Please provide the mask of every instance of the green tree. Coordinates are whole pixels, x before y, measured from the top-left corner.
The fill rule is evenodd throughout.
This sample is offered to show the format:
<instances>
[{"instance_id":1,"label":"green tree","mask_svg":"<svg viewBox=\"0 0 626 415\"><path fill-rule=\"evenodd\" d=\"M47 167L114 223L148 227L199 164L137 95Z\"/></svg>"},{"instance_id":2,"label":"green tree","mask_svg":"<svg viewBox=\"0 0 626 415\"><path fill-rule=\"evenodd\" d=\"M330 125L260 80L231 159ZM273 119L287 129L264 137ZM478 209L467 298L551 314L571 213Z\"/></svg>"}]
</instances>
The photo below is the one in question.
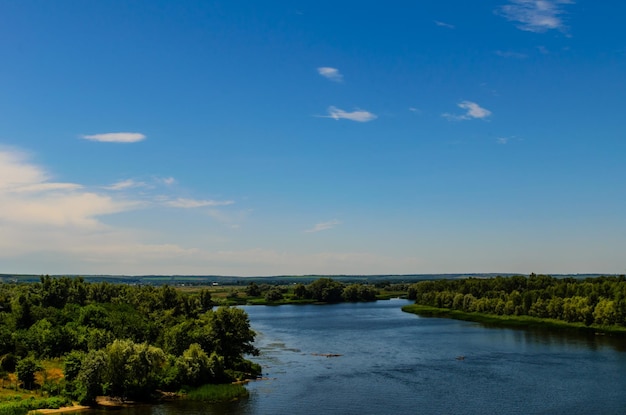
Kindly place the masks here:
<instances>
[{"instance_id":1,"label":"green tree","mask_svg":"<svg viewBox=\"0 0 626 415\"><path fill-rule=\"evenodd\" d=\"M283 299L283 294L280 289L279 287L272 287L266 292L265 297L264 297L266 301L271 302L279 301Z\"/></svg>"},{"instance_id":2,"label":"green tree","mask_svg":"<svg viewBox=\"0 0 626 415\"><path fill-rule=\"evenodd\" d=\"M247 296L252 297L257 297L261 295L261 290L259 286L254 282L250 282L246 288L245 291Z\"/></svg>"},{"instance_id":3,"label":"green tree","mask_svg":"<svg viewBox=\"0 0 626 415\"><path fill-rule=\"evenodd\" d=\"M616 305L614 301L603 298L598 301L598 302L593 313L594 321L596 324L605 325L613 325L617 323L618 311Z\"/></svg>"},{"instance_id":4,"label":"green tree","mask_svg":"<svg viewBox=\"0 0 626 415\"><path fill-rule=\"evenodd\" d=\"M81 370L82 362L85 357L85 353L80 351L74 350L66 355L64 361L63 365L63 369L64 377L66 381L71 381L75 380L78 376Z\"/></svg>"},{"instance_id":5,"label":"green tree","mask_svg":"<svg viewBox=\"0 0 626 415\"><path fill-rule=\"evenodd\" d=\"M213 303L210 290L206 289L201 289L199 293L198 294L201 310L202 313L206 312L212 309L213 305Z\"/></svg>"},{"instance_id":6,"label":"green tree","mask_svg":"<svg viewBox=\"0 0 626 415\"><path fill-rule=\"evenodd\" d=\"M249 319L245 311L239 308L221 306L216 311L208 313L208 324L212 346L212 351L223 357L227 368L243 358L244 354L258 355L258 351L253 344L255 333L250 327Z\"/></svg>"},{"instance_id":7,"label":"green tree","mask_svg":"<svg viewBox=\"0 0 626 415\"><path fill-rule=\"evenodd\" d=\"M30 390L35 387L35 374L40 371L43 370L43 366L31 355L19 360L16 365L17 378L22 384L24 388Z\"/></svg>"},{"instance_id":8,"label":"green tree","mask_svg":"<svg viewBox=\"0 0 626 415\"><path fill-rule=\"evenodd\" d=\"M79 372L76 378L76 396L81 404L93 404L97 396L103 394L103 383L107 369L107 354L102 350L92 350L86 354L81 363Z\"/></svg>"},{"instance_id":9,"label":"green tree","mask_svg":"<svg viewBox=\"0 0 626 415\"><path fill-rule=\"evenodd\" d=\"M305 285L301 283L297 283L299 284L296 284L293 291L295 297L301 299L308 298L308 291Z\"/></svg>"},{"instance_id":10,"label":"green tree","mask_svg":"<svg viewBox=\"0 0 626 415\"><path fill-rule=\"evenodd\" d=\"M224 362L222 357L213 352L209 357L199 344L195 343L190 345L188 349L177 359L176 364L178 371L180 383L189 386L196 386L207 383L215 382L224 379Z\"/></svg>"},{"instance_id":11,"label":"green tree","mask_svg":"<svg viewBox=\"0 0 626 415\"><path fill-rule=\"evenodd\" d=\"M137 344L130 340L116 340L105 349L107 360L106 370L104 379L108 387L107 393L123 398L145 397L155 390L162 370L166 361L165 353L160 349L145 343Z\"/></svg>"},{"instance_id":12,"label":"green tree","mask_svg":"<svg viewBox=\"0 0 626 415\"><path fill-rule=\"evenodd\" d=\"M16 298L11 307L15 322L18 329L26 329L30 327L33 323L35 319L34 318L31 311L32 305L30 299L27 295L22 293Z\"/></svg>"},{"instance_id":13,"label":"green tree","mask_svg":"<svg viewBox=\"0 0 626 415\"><path fill-rule=\"evenodd\" d=\"M166 328L163 337L163 348L166 352L179 357L189 346L192 343L196 340L197 326L195 321L186 320L176 325Z\"/></svg>"},{"instance_id":14,"label":"green tree","mask_svg":"<svg viewBox=\"0 0 626 415\"><path fill-rule=\"evenodd\" d=\"M342 296L345 301L350 302L355 302L359 301L360 297L359 296L359 288L358 284L351 284L346 286L343 290Z\"/></svg>"},{"instance_id":15,"label":"green tree","mask_svg":"<svg viewBox=\"0 0 626 415\"><path fill-rule=\"evenodd\" d=\"M329 278L321 278L308 285L308 290L312 298L320 302L326 302L330 303L339 302L342 300L343 284L340 283Z\"/></svg>"}]
</instances>

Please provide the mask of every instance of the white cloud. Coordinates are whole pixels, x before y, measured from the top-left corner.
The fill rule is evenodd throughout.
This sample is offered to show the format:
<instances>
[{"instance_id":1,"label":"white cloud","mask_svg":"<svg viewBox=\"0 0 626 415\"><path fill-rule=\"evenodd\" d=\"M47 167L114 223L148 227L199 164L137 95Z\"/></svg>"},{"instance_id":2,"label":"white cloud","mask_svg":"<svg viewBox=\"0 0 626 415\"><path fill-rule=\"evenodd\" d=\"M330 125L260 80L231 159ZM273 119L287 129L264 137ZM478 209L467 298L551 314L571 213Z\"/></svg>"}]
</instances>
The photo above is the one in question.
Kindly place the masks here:
<instances>
[{"instance_id":1,"label":"white cloud","mask_svg":"<svg viewBox=\"0 0 626 415\"><path fill-rule=\"evenodd\" d=\"M161 180L163 184L167 185L171 185L177 182L176 181L173 177L167 177L165 178L159 179Z\"/></svg>"},{"instance_id":2,"label":"white cloud","mask_svg":"<svg viewBox=\"0 0 626 415\"><path fill-rule=\"evenodd\" d=\"M366 122L371 121L377 118L376 115L367 111L358 109L352 112L347 112L341 109L332 106L327 109L329 114L326 118L331 118L337 120L341 119L345 119L360 122Z\"/></svg>"},{"instance_id":3,"label":"white cloud","mask_svg":"<svg viewBox=\"0 0 626 415\"><path fill-rule=\"evenodd\" d=\"M146 183L129 179L120 181L109 186L89 189L80 184L55 182L50 179L50 175L42 168L33 163L24 153L16 150L0 148L0 223L1 235L26 235L26 229L55 229L59 234L69 235L82 230L104 229L108 228L101 220L102 216L114 214L163 204L179 208L212 207L231 205L234 201L199 200L184 198L173 199L166 196L159 201L158 197L145 193L130 194L125 197L120 196L119 191L142 187L150 189ZM156 179L166 184L174 183L174 178Z\"/></svg>"},{"instance_id":4,"label":"white cloud","mask_svg":"<svg viewBox=\"0 0 626 415\"><path fill-rule=\"evenodd\" d=\"M83 186L71 183L57 183L49 180L49 175L41 168L33 164L22 154L18 152L0 150L0 206L0 222L12 226L19 224L52 226L61 227L65 226L92 227L99 225L98 216L115 213L134 208L138 203L131 201L117 200L107 196L83 190Z\"/></svg>"},{"instance_id":5,"label":"white cloud","mask_svg":"<svg viewBox=\"0 0 626 415\"><path fill-rule=\"evenodd\" d=\"M434 22L437 26L446 28L450 29L454 29L455 27L454 25L439 21L434 21Z\"/></svg>"},{"instance_id":6,"label":"white cloud","mask_svg":"<svg viewBox=\"0 0 626 415\"><path fill-rule=\"evenodd\" d=\"M561 17L564 13L562 5L575 3L571 0L510 0L509 4L502 6L496 11L510 21L517 22L517 27L522 30L538 33L542 33L554 29L561 30L565 27Z\"/></svg>"},{"instance_id":7,"label":"white cloud","mask_svg":"<svg viewBox=\"0 0 626 415\"><path fill-rule=\"evenodd\" d=\"M410 111L416 114L421 114L422 112L419 108L413 107L409 107L409 111Z\"/></svg>"},{"instance_id":8,"label":"white cloud","mask_svg":"<svg viewBox=\"0 0 626 415\"><path fill-rule=\"evenodd\" d=\"M478 118L480 119L485 118L491 115L491 111L481 107L477 104L473 102L469 101L464 101L460 103L459 102L458 106L463 109L467 110L466 116L473 118Z\"/></svg>"},{"instance_id":9,"label":"white cloud","mask_svg":"<svg viewBox=\"0 0 626 415\"><path fill-rule=\"evenodd\" d=\"M82 135L81 138L93 141L102 142L132 143L142 141L147 137L145 135L140 133L124 132L119 132L117 133L108 133L89 135Z\"/></svg>"},{"instance_id":10,"label":"white cloud","mask_svg":"<svg viewBox=\"0 0 626 415\"><path fill-rule=\"evenodd\" d=\"M496 140L498 144L502 144L503 145L508 143L510 139L507 137L498 137Z\"/></svg>"},{"instance_id":11,"label":"white cloud","mask_svg":"<svg viewBox=\"0 0 626 415\"><path fill-rule=\"evenodd\" d=\"M68 193L59 193L51 195L40 195L30 198L14 198L8 199L0 198L12 202L5 206L0 214L0 221L25 223L29 225L37 224L44 225L61 226L96 227L101 224L96 218L103 215L117 213L132 209L138 203L120 201L107 196L93 193L83 193L72 192Z\"/></svg>"},{"instance_id":12,"label":"white cloud","mask_svg":"<svg viewBox=\"0 0 626 415\"><path fill-rule=\"evenodd\" d=\"M142 187L146 185L144 182L137 182L131 179L127 179L127 180L120 181L109 186L105 187L105 189L110 190L123 190L131 188Z\"/></svg>"},{"instance_id":13,"label":"white cloud","mask_svg":"<svg viewBox=\"0 0 626 415\"><path fill-rule=\"evenodd\" d=\"M458 115L447 113L442 114L442 116L450 120L454 120L458 121L463 120L480 119L484 119L490 116L492 112L482 107L476 103L469 101L463 101L456 105L462 109L466 110L465 114Z\"/></svg>"},{"instance_id":14,"label":"white cloud","mask_svg":"<svg viewBox=\"0 0 626 415\"><path fill-rule=\"evenodd\" d=\"M21 152L13 150L6 150L0 149L0 189L13 189L25 186L39 184L48 179L48 175L41 169L36 166L27 163L27 156Z\"/></svg>"},{"instance_id":15,"label":"white cloud","mask_svg":"<svg viewBox=\"0 0 626 415\"><path fill-rule=\"evenodd\" d=\"M145 273L203 273L221 258L209 250L183 246L189 239L180 235L160 234L168 227L162 228L158 222L152 227L142 229L140 223L129 222L123 215L116 218L117 226L104 222L104 216L141 209L152 215L149 209L166 204L180 208L209 207L206 222L193 225L200 229L217 220L217 207L231 205L232 201L199 200L166 196L162 199L148 192L152 187L133 180L124 180L107 187L90 187L72 183L61 183L51 180L51 175L22 152L0 148L0 255L5 272L40 273L115 273L122 274ZM232 227L238 226L231 221L242 219L241 215L228 218L226 212L221 219ZM142 186L141 192L131 193L137 186ZM174 182L170 177L162 182Z\"/></svg>"},{"instance_id":16,"label":"white cloud","mask_svg":"<svg viewBox=\"0 0 626 415\"><path fill-rule=\"evenodd\" d=\"M210 206L210 207L231 205L235 202L228 200L226 201L204 200L200 200L181 198L176 199L168 201L165 203L167 206L179 208L192 208L205 207Z\"/></svg>"},{"instance_id":17,"label":"white cloud","mask_svg":"<svg viewBox=\"0 0 626 415\"><path fill-rule=\"evenodd\" d=\"M341 222L337 220L333 220L325 222L317 223L314 227L304 231L307 233L314 233L322 231L331 229L340 224L341 224Z\"/></svg>"},{"instance_id":18,"label":"white cloud","mask_svg":"<svg viewBox=\"0 0 626 415\"><path fill-rule=\"evenodd\" d=\"M0 195L12 193L29 193L77 190L83 186L73 183L67 183L53 182L49 181L50 177L44 170L28 162L28 157L23 153L13 150L6 150L0 149Z\"/></svg>"},{"instance_id":19,"label":"white cloud","mask_svg":"<svg viewBox=\"0 0 626 415\"><path fill-rule=\"evenodd\" d=\"M342 82L343 80L343 76L339 71L338 69L330 67L318 67L317 69L319 74L324 77L332 81L337 82Z\"/></svg>"}]
</instances>

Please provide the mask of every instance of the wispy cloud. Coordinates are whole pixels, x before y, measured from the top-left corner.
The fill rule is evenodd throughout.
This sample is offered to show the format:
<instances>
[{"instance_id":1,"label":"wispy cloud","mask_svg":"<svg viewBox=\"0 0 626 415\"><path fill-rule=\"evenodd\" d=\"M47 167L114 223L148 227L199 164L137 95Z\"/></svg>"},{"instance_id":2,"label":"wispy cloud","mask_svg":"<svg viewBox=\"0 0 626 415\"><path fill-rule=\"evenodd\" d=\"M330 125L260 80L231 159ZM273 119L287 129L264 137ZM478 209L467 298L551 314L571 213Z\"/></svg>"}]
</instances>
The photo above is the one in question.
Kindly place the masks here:
<instances>
[{"instance_id":1,"label":"wispy cloud","mask_svg":"<svg viewBox=\"0 0 626 415\"><path fill-rule=\"evenodd\" d=\"M456 105L462 109L466 110L466 114L454 114L446 113L442 114L443 117L452 120L459 121L463 120L480 119L484 119L490 116L493 113L474 102L468 101L463 101Z\"/></svg>"},{"instance_id":2,"label":"wispy cloud","mask_svg":"<svg viewBox=\"0 0 626 415\"><path fill-rule=\"evenodd\" d=\"M332 220L330 221L318 223L311 228L304 231L307 233L314 233L322 231L331 229L340 224L341 224L341 222L337 220Z\"/></svg>"},{"instance_id":3,"label":"wispy cloud","mask_svg":"<svg viewBox=\"0 0 626 415\"><path fill-rule=\"evenodd\" d=\"M89 135L82 135L81 138L88 140L100 142L132 143L141 141L147 138L145 135L140 133L124 132L119 132L117 133L108 133Z\"/></svg>"},{"instance_id":4,"label":"wispy cloud","mask_svg":"<svg viewBox=\"0 0 626 415\"><path fill-rule=\"evenodd\" d=\"M110 190L123 190L131 188L140 187L147 185L143 182L138 182L131 179L126 179L128 180L123 180L113 184L109 186L104 187L105 189Z\"/></svg>"},{"instance_id":5,"label":"wispy cloud","mask_svg":"<svg viewBox=\"0 0 626 415\"><path fill-rule=\"evenodd\" d=\"M378 117L374 114L367 111L358 109L354 111L350 112L345 111L341 109L332 106L328 108L328 116L323 116L323 117L335 119L335 120L344 119L360 122L365 122L372 121Z\"/></svg>"},{"instance_id":6,"label":"wispy cloud","mask_svg":"<svg viewBox=\"0 0 626 415\"><path fill-rule=\"evenodd\" d=\"M330 67L318 67L317 69L319 74L324 77L332 81L337 82L342 82L343 80L343 76L339 71L338 69Z\"/></svg>"},{"instance_id":7,"label":"wispy cloud","mask_svg":"<svg viewBox=\"0 0 626 415\"><path fill-rule=\"evenodd\" d=\"M414 113L417 114L421 114L422 112L419 108L413 107L409 107L409 111Z\"/></svg>"},{"instance_id":8,"label":"wispy cloud","mask_svg":"<svg viewBox=\"0 0 626 415\"><path fill-rule=\"evenodd\" d=\"M510 21L517 22L516 26L521 30L540 33L555 29L559 30L563 30L565 26L561 17L565 13L561 5L574 4L574 0L510 0L508 4L501 6L496 12Z\"/></svg>"},{"instance_id":9,"label":"wispy cloud","mask_svg":"<svg viewBox=\"0 0 626 415\"><path fill-rule=\"evenodd\" d=\"M510 139L509 137L498 137L496 140L498 144L500 144L504 145L508 143Z\"/></svg>"},{"instance_id":10,"label":"wispy cloud","mask_svg":"<svg viewBox=\"0 0 626 415\"><path fill-rule=\"evenodd\" d=\"M176 183L176 179L172 177L164 177L166 178L161 178L160 181L164 184L169 186L170 185L174 185L172 184Z\"/></svg>"},{"instance_id":11,"label":"wispy cloud","mask_svg":"<svg viewBox=\"0 0 626 415\"><path fill-rule=\"evenodd\" d=\"M226 200L228 201L205 200L201 200L182 198L177 199L165 202L167 206L179 208L189 208L210 207L231 205L234 204L234 201Z\"/></svg>"},{"instance_id":12,"label":"wispy cloud","mask_svg":"<svg viewBox=\"0 0 626 415\"><path fill-rule=\"evenodd\" d=\"M437 21L435 20L434 22L437 26L446 28L451 29L455 29L455 26L451 24L446 23L441 21Z\"/></svg>"},{"instance_id":13,"label":"wispy cloud","mask_svg":"<svg viewBox=\"0 0 626 415\"><path fill-rule=\"evenodd\" d=\"M45 183L41 183L29 184L16 187L12 189L13 192L24 193L49 192L54 191L58 191L77 190L82 188L82 186L78 184L72 183L64 183L49 182Z\"/></svg>"}]
</instances>

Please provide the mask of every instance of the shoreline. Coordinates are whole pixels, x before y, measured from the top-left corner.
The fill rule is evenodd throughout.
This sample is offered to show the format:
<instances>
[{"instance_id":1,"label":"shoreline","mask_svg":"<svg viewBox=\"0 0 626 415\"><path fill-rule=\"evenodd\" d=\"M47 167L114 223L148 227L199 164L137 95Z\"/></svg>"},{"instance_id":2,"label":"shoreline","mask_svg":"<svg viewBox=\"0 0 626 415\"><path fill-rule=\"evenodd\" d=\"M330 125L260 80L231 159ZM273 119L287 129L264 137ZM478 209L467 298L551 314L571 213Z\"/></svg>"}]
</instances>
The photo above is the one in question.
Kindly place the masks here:
<instances>
[{"instance_id":1,"label":"shoreline","mask_svg":"<svg viewBox=\"0 0 626 415\"><path fill-rule=\"evenodd\" d=\"M67 406L54 409L47 408L43 409L34 409L28 412L28 414L53 414L70 413L80 411L96 409L113 409L137 405L137 402L133 401L120 401L119 399L106 396L98 396L96 399L96 405L94 406L81 405L77 404L72 406Z\"/></svg>"},{"instance_id":2,"label":"shoreline","mask_svg":"<svg viewBox=\"0 0 626 415\"><path fill-rule=\"evenodd\" d=\"M609 334L611 335L626 336L626 327L616 326L597 326L593 325L589 326L579 322L573 323L552 319L534 317L525 315L521 316L511 315L498 315L473 312L466 312L458 310L428 306L416 304L402 306L402 311L426 317L450 318L452 319L476 322L487 325L514 328L523 328L554 329L575 331L588 333L599 335Z\"/></svg>"},{"instance_id":3,"label":"shoreline","mask_svg":"<svg viewBox=\"0 0 626 415\"><path fill-rule=\"evenodd\" d=\"M68 413L92 409L91 407L82 405L77 405L69 407L62 407L55 409L37 409L29 411L28 414L32 414L36 413L43 414L53 414Z\"/></svg>"}]
</instances>

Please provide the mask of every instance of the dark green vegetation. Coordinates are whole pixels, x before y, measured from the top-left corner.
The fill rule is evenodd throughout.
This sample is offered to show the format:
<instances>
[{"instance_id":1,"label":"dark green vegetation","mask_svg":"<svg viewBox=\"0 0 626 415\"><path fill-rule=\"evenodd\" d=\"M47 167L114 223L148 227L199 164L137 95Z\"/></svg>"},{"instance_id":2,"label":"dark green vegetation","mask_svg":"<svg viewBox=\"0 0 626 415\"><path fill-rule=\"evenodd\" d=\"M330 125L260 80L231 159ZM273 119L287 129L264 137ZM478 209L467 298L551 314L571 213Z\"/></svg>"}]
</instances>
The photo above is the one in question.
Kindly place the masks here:
<instances>
[{"instance_id":1,"label":"dark green vegetation","mask_svg":"<svg viewBox=\"0 0 626 415\"><path fill-rule=\"evenodd\" d=\"M584 279L564 278L559 279L544 275L532 275L528 277L521 276L478 279L424 281L409 286L408 297L416 301L416 306L408 306L404 310L422 315L442 316L494 324L530 326L571 327L611 332L626 332L626 280L625 276L588 278Z\"/></svg>"},{"instance_id":2,"label":"dark green vegetation","mask_svg":"<svg viewBox=\"0 0 626 415\"><path fill-rule=\"evenodd\" d=\"M363 302L379 300L406 294L408 284L397 284L381 283L377 284L349 283L343 283L330 278L320 278L308 284L298 283L287 285L258 284L252 281L243 290L233 290L227 297L230 302L244 304L283 304L316 303Z\"/></svg>"},{"instance_id":3,"label":"dark green vegetation","mask_svg":"<svg viewBox=\"0 0 626 415\"><path fill-rule=\"evenodd\" d=\"M14 396L9 396L0 400L0 415L24 415L32 410L39 409L57 409L64 406L71 406L72 402L70 399L62 397L40 398L31 397L28 399L24 399L18 395L12 395Z\"/></svg>"},{"instance_id":4,"label":"dark green vegetation","mask_svg":"<svg viewBox=\"0 0 626 415\"><path fill-rule=\"evenodd\" d=\"M150 400L157 391L178 391L183 387L197 387L204 384L229 383L234 380L255 377L260 373L260 367L243 356L257 354L247 314L241 309L226 307L213 308L214 303L208 290L202 289L192 293L184 293L166 285L158 287L103 283L87 283L81 278L52 278L45 276L38 283L20 284L0 284L0 366L3 385L6 379L9 387L38 391L40 395L54 395L78 400L83 403L93 403L97 395L108 395L125 399ZM54 369L46 370L42 364L58 361L57 374Z\"/></svg>"},{"instance_id":5,"label":"dark green vegetation","mask_svg":"<svg viewBox=\"0 0 626 415\"><path fill-rule=\"evenodd\" d=\"M233 400L248 396L248 391L243 385L235 383L233 384L206 384L194 389L189 390L185 395L188 400L211 402L221 402Z\"/></svg>"}]
</instances>

